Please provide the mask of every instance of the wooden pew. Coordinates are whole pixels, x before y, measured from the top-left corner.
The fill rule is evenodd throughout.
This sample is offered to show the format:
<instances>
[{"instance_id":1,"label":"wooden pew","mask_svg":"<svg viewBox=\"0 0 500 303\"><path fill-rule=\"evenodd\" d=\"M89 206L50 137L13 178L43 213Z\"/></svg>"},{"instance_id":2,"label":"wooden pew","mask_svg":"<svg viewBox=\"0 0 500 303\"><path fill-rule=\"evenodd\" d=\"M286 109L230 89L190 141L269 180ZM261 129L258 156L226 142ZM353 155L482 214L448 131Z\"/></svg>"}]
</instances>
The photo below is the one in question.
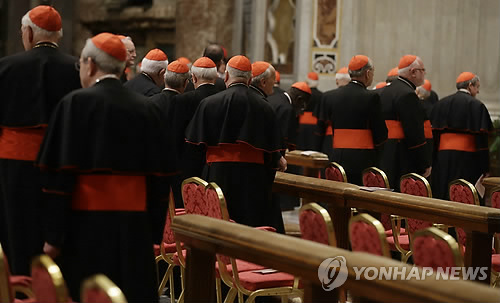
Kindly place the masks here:
<instances>
[{"instance_id":1,"label":"wooden pew","mask_svg":"<svg viewBox=\"0 0 500 303\"><path fill-rule=\"evenodd\" d=\"M303 167L303 175L313 177L317 177L320 169L328 167L331 164L327 156L323 154L323 156L310 156L300 155L301 150L296 150L291 152L287 152L286 155L287 164L290 165L300 166ZM320 153L317 154L320 155Z\"/></svg>"},{"instance_id":2,"label":"wooden pew","mask_svg":"<svg viewBox=\"0 0 500 303\"><path fill-rule=\"evenodd\" d=\"M302 279L304 287L304 302L336 302L338 296L337 289L329 292L323 290L318 275L318 267L325 259L340 256L345 257L348 270L347 279L344 286L356 296L363 296L365 300L388 302L497 302L500 298L499 291L477 283L453 280L436 280L434 275L422 280L417 279L394 281L389 281L376 279L368 280L361 274L361 280L357 280L353 267L390 267L395 266L401 268L406 267L407 273L412 267L390 259L361 253L355 253L305 240L256 229L233 223L195 215L186 215L175 217L172 225L176 238L184 243L187 251L185 302L215 302L214 267L215 254L219 253L259 264L298 276Z\"/></svg>"},{"instance_id":3,"label":"wooden pew","mask_svg":"<svg viewBox=\"0 0 500 303\"><path fill-rule=\"evenodd\" d=\"M492 191L495 187L499 187L500 185L500 177L488 177L483 179L483 185L485 188L485 195L484 197L485 201L485 205L490 206L491 204L490 198L491 196Z\"/></svg>"},{"instance_id":4,"label":"wooden pew","mask_svg":"<svg viewBox=\"0 0 500 303\"><path fill-rule=\"evenodd\" d=\"M305 198L312 201L327 203L330 213L333 217L337 237L338 247L348 249L348 228L349 212L351 207L382 213L392 214L445 224L464 228L467 233L467 248L464 262L466 266L479 267L488 266L488 275L491 268L491 249L493 233L500 232L500 210L487 207L482 207L462 204L454 202L436 199L420 197L384 191L370 192L361 190L355 185L283 173L277 173L273 187L274 192L285 192L289 194Z\"/></svg>"}]
</instances>

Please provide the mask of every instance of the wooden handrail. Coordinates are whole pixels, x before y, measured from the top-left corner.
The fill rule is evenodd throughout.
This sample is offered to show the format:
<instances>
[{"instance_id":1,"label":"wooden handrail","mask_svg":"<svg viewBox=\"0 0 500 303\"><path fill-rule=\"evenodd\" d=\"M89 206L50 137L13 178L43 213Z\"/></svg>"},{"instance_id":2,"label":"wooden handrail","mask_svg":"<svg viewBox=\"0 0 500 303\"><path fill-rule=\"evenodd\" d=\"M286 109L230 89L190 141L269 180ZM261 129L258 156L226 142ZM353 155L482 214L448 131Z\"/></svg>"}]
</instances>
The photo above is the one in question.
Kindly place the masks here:
<instances>
[{"instance_id":1,"label":"wooden handrail","mask_svg":"<svg viewBox=\"0 0 500 303\"><path fill-rule=\"evenodd\" d=\"M334 223L338 246L347 249L349 244L347 227L350 207L354 207L381 213L393 214L465 228L467 235L465 266L481 267L485 266L491 269L491 244L493 233L500 232L500 209L467 205L449 201L408 195L386 191L370 192L361 190L355 185L284 173L277 173L273 187L273 191L280 192L318 202L326 203Z\"/></svg>"},{"instance_id":2,"label":"wooden handrail","mask_svg":"<svg viewBox=\"0 0 500 303\"><path fill-rule=\"evenodd\" d=\"M466 281L446 280L436 280L434 275L424 280L413 279L409 280L389 281L376 279L366 280L362 274L362 280L357 280L353 267L391 267L406 268L407 273L411 270L411 266L385 258L362 253L355 253L305 240L270 232L262 231L238 224L196 215L185 215L174 218L172 226L177 240L181 240L188 249L186 269L186 303L193 302L198 300L209 301L214 299L213 277L214 273L214 255L218 253L260 264L299 276L304 281L305 302L335 297L335 292L326 292L320 287L321 283L318 277L318 267L325 259L338 256L345 257L348 270L347 280L344 286L357 295L376 301L396 302L497 302L500 298L498 291L477 283Z\"/></svg>"}]
</instances>

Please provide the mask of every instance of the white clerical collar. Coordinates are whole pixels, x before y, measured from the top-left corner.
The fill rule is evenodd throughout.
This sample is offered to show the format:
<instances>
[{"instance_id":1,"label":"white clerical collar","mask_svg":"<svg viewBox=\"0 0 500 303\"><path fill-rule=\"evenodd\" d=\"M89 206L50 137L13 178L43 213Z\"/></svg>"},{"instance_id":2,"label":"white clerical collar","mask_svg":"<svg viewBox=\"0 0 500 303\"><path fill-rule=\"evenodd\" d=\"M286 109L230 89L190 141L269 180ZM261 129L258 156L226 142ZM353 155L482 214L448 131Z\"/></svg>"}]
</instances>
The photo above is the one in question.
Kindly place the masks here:
<instances>
[{"instance_id":1,"label":"white clerical collar","mask_svg":"<svg viewBox=\"0 0 500 303\"><path fill-rule=\"evenodd\" d=\"M466 89L461 88L457 91L460 91L468 94L471 95L471 93Z\"/></svg>"},{"instance_id":2,"label":"white clerical collar","mask_svg":"<svg viewBox=\"0 0 500 303\"><path fill-rule=\"evenodd\" d=\"M164 88L163 91L172 91L178 94L179 94L181 93L177 90L172 88Z\"/></svg>"},{"instance_id":3,"label":"white clerical collar","mask_svg":"<svg viewBox=\"0 0 500 303\"><path fill-rule=\"evenodd\" d=\"M97 83L103 80L108 78L112 78L118 80L119 80L119 77L117 75L111 74L106 74L102 76L95 80L95 83Z\"/></svg>"}]
</instances>

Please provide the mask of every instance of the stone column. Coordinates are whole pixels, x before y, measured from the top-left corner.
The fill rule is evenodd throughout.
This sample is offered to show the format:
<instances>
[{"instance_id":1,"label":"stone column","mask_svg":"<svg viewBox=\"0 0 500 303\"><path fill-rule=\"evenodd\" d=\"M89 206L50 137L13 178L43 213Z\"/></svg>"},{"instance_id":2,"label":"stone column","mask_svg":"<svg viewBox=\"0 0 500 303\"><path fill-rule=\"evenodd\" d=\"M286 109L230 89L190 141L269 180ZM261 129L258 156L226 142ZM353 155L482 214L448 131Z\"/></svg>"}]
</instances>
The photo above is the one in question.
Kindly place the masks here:
<instances>
[{"instance_id":1,"label":"stone column","mask_svg":"<svg viewBox=\"0 0 500 303\"><path fill-rule=\"evenodd\" d=\"M187 1L177 0L176 11L176 57L184 56L188 58L192 61L200 57L203 53L204 48L211 42L215 42L221 44L227 50L229 55L232 55L232 38L234 7L234 0L195 0Z\"/></svg>"}]
</instances>

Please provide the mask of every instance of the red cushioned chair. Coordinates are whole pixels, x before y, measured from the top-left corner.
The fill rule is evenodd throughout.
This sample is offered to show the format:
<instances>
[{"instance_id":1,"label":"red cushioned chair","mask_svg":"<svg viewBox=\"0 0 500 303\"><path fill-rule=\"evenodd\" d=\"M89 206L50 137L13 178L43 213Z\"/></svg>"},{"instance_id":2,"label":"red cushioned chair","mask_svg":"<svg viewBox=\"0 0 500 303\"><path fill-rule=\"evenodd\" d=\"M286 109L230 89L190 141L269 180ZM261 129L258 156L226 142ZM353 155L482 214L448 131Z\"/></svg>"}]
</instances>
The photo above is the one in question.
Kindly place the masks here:
<instances>
[{"instance_id":1,"label":"red cushioned chair","mask_svg":"<svg viewBox=\"0 0 500 303\"><path fill-rule=\"evenodd\" d=\"M163 233L163 237L161 245L154 245L157 268L158 269L159 262L163 261L168 264L167 269L160 283L158 290L159 297L162 295L167 282L169 282L170 293L170 297L175 299L174 288L174 277L173 272L175 267L179 265L175 263L173 259L176 252L177 252L176 243L173 232L171 229L172 218L176 216L185 214L185 210L182 208L175 209L173 194L171 191L169 199L169 207L167 213L166 220ZM183 248L182 242L180 247Z\"/></svg>"},{"instance_id":2,"label":"red cushioned chair","mask_svg":"<svg viewBox=\"0 0 500 303\"><path fill-rule=\"evenodd\" d=\"M480 206L479 196L475 187L469 182L463 179L459 179L452 181L449 185L449 196L451 201L472 205ZM492 258L492 276L493 286L496 286L500 280L500 274L499 276L500 266L500 254L495 254L493 251ZM456 227L456 230L458 238L458 244L462 255L465 255L467 237L466 233L462 228ZM493 190L492 195L492 207L493 205Z\"/></svg>"},{"instance_id":3,"label":"red cushioned chair","mask_svg":"<svg viewBox=\"0 0 500 303\"><path fill-rule=\"evenodd\" d=\"M299 223L301 234L301 238L327 245L336 247L336 238L332 220L327 210L316 203L312 202L304 205L300 208L299 217Z\"/></svg>"},{"instance_id":4,"label":"red cushioned chair","mask_svg":"<svg viewBox=\"0 0 500 303\"><path fill-rule=\"evenodd\" d=\"M350 218L349 223L349 235L352 251L359 252L364 252L376 255L383 256L390 258L391 257L384 229L380 221L365 213L363 213Z\"/></svg>"},{"instance_id":5,"label":"red cushioned chair","mask_svg":"<svg viewBox=\"0 0 500 303\"><path fill-rule=\"evenodd\" d=\"M370 167L362 171L362 177L363 185L367 187L374 187L385 188L389 189L390 187L387 175L381 170L375 167ZM401 222L402 218L398 216L391 215L385 214L381 214L381 222L384 227L386 235L389 237L393 237L393 225L395 224L398 229L400 230L400 234L407 234L406 229L401 228Z\"/></svg>"},{"instance_id":6,"label":"red cushioned chair","mask_svg":"<svg viewBox=\"0 0 500 303\"><path fill-rule=\"evenodd\" d=\"M41 255L34 258L31 264L32 288L38 302L45 302L62 303L71 302L62 273L59 268L49 256L45 255Z\"/></svg>"},{"instance_id":7,"label":"red cushioned chair","mask_svg":"<svg viewBox=\"0 0 500 303\"><path fill-rule=\"evenodd\" d=\"M463 267L464 265L463 258L458 245L454 238L445 232L434 227L430 227L415 232L412 243L411 249L413 253L413 260L415 265L422 267L430 267L437 271L438 268Z\"/></svg>"},{"instance_id":8,"label":"red cushioned chair","mask_svg":"<svg viewBox=\"0 0 500 303\"><path fill-rule=\"evenodd\" d=\"M348 182L346 173L343 167L339 164L335 162L331 162L331 165L325 169L325 176L327 180L330 180L340 182Z\"/></svg>"},{"instance_id":9,"label":"red cushioned chair","mask_svg":"<svg viewBox=\"0 0 500 303\"><path fill-rule=\"evenodd\" d=\"M84 280L82 284L81 291L81 303L127 303L126 299L120 288L115 284L106 276L102 274L98 274L90 277Z\"/></svg>"},{"instance_id":10,"label":"red cushioned chair","mask_svg":"<svg viewBox=\"0 0 500 303\"><path fill-rule=\"evenodd\" d=\"M218 219L230 221L225 199L221 189L214 183L209 183L197 177L193 177L185 180L182 185L182 192L186 214L195 214L207 216ZM225 300L231 302L237 294L241 300L244 293L237 286L244 290L243 284L250 288L258 289L263 281L258 277L264 275L252 271L265 269L266 267L241 260L237 260L220 255L217 255L216 277L217 297L218 302L222 302L220 279L231 288ZM264 283L270 285L274 285L276 278L283 278L284 274L293 283L293 276L281 273L265 275ZM185 261L185 255L180 254L178 246L177 253L177 260L174 255L174 261L176 261L184 267ZM272 231L276 230L271 227L258 227L258 229ZM236 286L235 280L240 277L241 284ZM266 295L265 292L259 292L258 295ZM248 272L248 274L243 273Z\"/></svg>"},{"instance_id":11,"label":"red cushioned chair","mask_svg":"<svg viewBox=\"0 0 500 303\"><path fill-rule=\"evenodd\" d=\"M20 302L34 302L34 295L31 289L31 278L26 276L11 276L7 259L3 252L2 246L0 244L0 302L6 302L10 303L20 301L15 298L15 293L18 292L22 293L28 298Z\"/></svg>"},{"instance_id":12,"label":"red cushioned chair","mask_svg":"<svg viewBox=\"0 0 500 303\"><path fill-rule=\"evenodd\" d=\"M393 229L393 239L388 239L390 247L399 251L402 255L402 261L406 263L412 253L410 248L413 234L417 231L423 229L433 226L434 223L411 218L406 218L406 220L408 235L401 235L398 229ZM410 173L401 177L400 182L400 189L401 193L432 198L432 193L430 185L424 177L414 173Z\"/></svg>"}]
</instances>

